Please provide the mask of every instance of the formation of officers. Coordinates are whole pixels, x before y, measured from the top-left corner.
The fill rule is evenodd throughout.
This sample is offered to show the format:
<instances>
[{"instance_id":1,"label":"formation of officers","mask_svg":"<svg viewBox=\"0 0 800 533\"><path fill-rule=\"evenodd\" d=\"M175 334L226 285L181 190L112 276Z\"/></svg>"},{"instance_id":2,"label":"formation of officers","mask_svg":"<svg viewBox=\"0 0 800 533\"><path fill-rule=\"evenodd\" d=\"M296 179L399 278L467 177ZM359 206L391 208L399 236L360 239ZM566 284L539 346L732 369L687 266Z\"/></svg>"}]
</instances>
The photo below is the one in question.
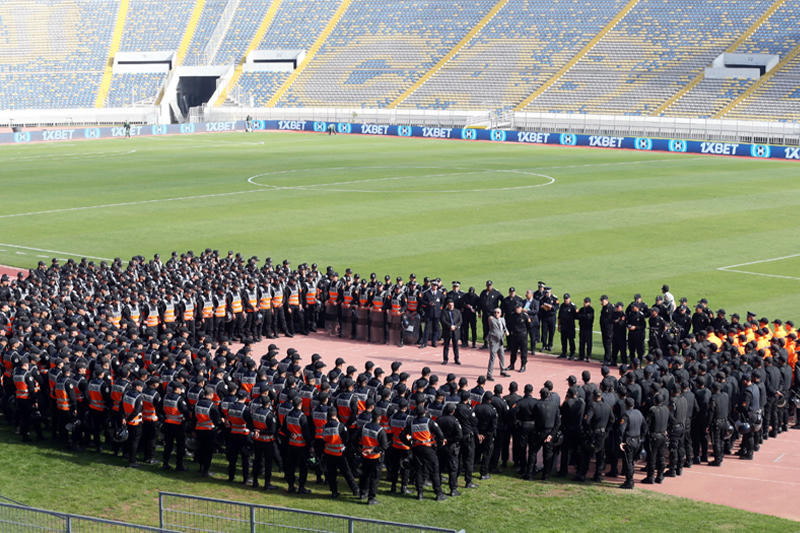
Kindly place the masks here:
<instances>
[{"instance_id":1,"label":"formation of officers","mask_svg":"<svg viewBox=\"0 0 800 533\"><path fill-rule=\"evenodd\" d=\"M426 366L418 377L408 375L397 360L387 372L368 362L361 371L338 358L330 366L316 353L307 361L293 348L281 356L274 344L259 358L250 345L263 337L312 331L323 324L330 334L357 335L361 326L376 343L394 330L393 322L365 318L346 274L343 286L332 269L324 276L315 267L290 272L287 261L275 268L229 253L226 258L208 249L197 258L190 252L163 263L136 257L129 262L45 264L15 279L0 277L0 353L3 363L2 413L26 442L50 429L52 438L75 450L109 448L137 468L139 461L187 471L187 442L201 474L207 477L214 454L224 452L228 461L228 479L233 482L240 467L242 483L274 490L273 470L282 471L290 492L307 494L309 471L338 498L340 476L354 495L374 505L384 466L392 492L409 493L412 482L420 500L428 484L439 502L507 468L510 460L522 478L574 475L573 481L586 481L594 460L593 481L624 476L623 488L633 488L634 462L646 458L646 483L659 483L703 462L718 467L737 445L740 459L750 460L763 442L789 430L790 416L797 418L796 332L792 323L749 317L746 322L726 321L724 309L712 314L702 299L689 321L676 320L673 313L687 314L683 301L677 309L666 285L652 309L636 298L626 311L614 306L611 355L594 380L590 370L569 378L563 402L548 380L537 393L532 385L486 386L488 375L473 381L449 373L443 381ZM493 333L509 334L508 347L524 342L503 328L516 315L531 316L531 307L555 312L552 325L542 329L543 346L550 349L554 332L560 331L566 358L571 333L564 309L581 319L568 294L561 303L543 285L541 302L529 292L525 299L508 301L488 284L485 292L463 304L486 322L487 348L494 354ZM399 299L400 333L416 328L409 318L409 307L425 316L422 342L435 342L441 324L458 363L459 325L454 291L445 297L434 279L424 291L396 279L388 309ZM623 319L631 358L613 371L617 323ZM376 278L365 307L372 313L387 290ZM648 352L643 349L645 326L650 328ZM602 296L601 329L608 299ZM231 339L242 341L242 347L233 352ZM159 440L164 446L160 459L155 456Z\"/></svg>"}]
</instances>

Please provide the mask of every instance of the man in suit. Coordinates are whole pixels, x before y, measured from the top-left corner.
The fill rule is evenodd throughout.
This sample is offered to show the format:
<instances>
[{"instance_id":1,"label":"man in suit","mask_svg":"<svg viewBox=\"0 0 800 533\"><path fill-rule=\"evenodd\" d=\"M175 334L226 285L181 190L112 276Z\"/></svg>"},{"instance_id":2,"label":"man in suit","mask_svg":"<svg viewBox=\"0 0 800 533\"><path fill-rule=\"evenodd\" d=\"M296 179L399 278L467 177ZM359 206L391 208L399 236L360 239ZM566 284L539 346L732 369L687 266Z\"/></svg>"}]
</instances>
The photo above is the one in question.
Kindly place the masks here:
<instances>
[{"instance_id":1,"label":"man in suit","mask_svg":"<svg viewBox=\"0 0 800 533\"><path fill-rule=\"evenodd\" d=\"M433 347L436 347L436 341L439 334L439 329L444 295L439 289L439 279L431 281L431 287L422 294L420 304L424 319L425 326L420 348L426 348L429 337Z\"/></svg>"},{"instance_id":2,"label":"man in suit","mask_svg":"<svg viewBox=\"0 0 800 533\"><path fill-rule=\"evenodd\" d=\"M462 316L461 311L455 308L455 303L452 299L448 299L446 303L446 308L441 314L441 322L444 348L443 349L443 364L447 364L449 360L449 352L450 344L452 343L455 360L455 364L460 365L459 354L459 347L460 329L462 325Z\"/></svg>"}]
</instances>

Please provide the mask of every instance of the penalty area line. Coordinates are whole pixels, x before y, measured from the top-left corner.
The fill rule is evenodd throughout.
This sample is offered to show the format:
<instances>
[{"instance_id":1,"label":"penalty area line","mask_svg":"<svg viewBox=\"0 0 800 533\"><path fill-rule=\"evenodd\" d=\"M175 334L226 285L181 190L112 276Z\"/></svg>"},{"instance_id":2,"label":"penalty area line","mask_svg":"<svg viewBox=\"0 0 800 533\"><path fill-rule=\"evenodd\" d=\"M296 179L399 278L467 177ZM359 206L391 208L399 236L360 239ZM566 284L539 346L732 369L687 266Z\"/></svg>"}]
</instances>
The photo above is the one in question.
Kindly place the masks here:
<instances>
[{"instance_id":1,"label":"penalty area line","mask_svg":"<svg viewBox=\"0 0 800 533\"><path fill-rule=\"evenodd\" d=\"M717 268L717 270L721 271L745 274L783 279L800 280L800 277L769 274L740 270L738 267L773 262L798 257L800 257L800 253L794 254L780 257L761 260L749 262Z\"/></svg>"}]
</instances>

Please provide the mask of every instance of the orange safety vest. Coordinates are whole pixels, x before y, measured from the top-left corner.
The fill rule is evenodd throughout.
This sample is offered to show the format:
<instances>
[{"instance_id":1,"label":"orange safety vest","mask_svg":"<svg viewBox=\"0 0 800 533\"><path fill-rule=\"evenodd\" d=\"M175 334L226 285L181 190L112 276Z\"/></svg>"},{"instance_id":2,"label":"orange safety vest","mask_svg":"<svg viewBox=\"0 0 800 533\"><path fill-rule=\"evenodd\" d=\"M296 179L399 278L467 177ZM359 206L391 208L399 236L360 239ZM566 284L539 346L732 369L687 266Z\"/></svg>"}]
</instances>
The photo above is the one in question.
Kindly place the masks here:
<instances>
[{"instance_id":1,"label":"orange safety vest","mask_svg":"<svg viewBox=\"0 0 800 533\"><path fill-rule=\"evenodd\" d=\"M291 413L286 416L286 423L290 433L290 438L289 445L297 447L305 447L306 444L300 423L300 417L302 413L291 414Z\"/></svg>"},{"instance_id":2,"label":"orange safety vest","mask_svg":"<svg viewBox=\"0 0 800 533\"><path fill-rule=\"evenodd\" d=\"M283 299L284 297L282 289L277 289L277 287L274 291L272 299L272 304L273 308L279 308L283 306Z\"/></svg>"},{"instance_id":3,"label":"orange safety vest","mask_svg":"<svg viewBox=\"0 0 800 533\"><path fill-rule=\"evenodd\" d=\"M372 303L372 308L374 312L383 312L383 306L385 298L383 294L379 293L374 295Z\"/></svg>"},{"instance_id":4,"label":"orange safety vest","mask_svg":"<svg viewBox=\"0 0 800 533\"><path fill-rule=\"evenodd\" d=\"M401 300L398 298L393 298L391 301L391 305L390 314L394 316L400 316L402 313L402 309Z\"/></svg>"},{"instance_id":5,"label":"orange safety vest","mask_svg":"<svg viewBox=\"0 0 800 533\"><path fill-rule=\"evenodd\" d=\"M189 322L194 321L194 314L195 306L194 301L190 300L186 300L184 303L183 322Z\"/></svg>"},{"instance_id":6,"label":"orange safety vest","mask_svg":"<svg viewBox=\"0 0 800 533\"><path fill-rule=\"evenodd\" d=\"M401 440L400 437L405 428L409 414L404 412L402 413L395 413L390 420L390 424L392 439L392 448L403 450L408 450L411 448Z\"/></svg>"},{"instance_id":7,"label":"orange safety vest","mask_svg":"<svg viewBox=\"0 0 800 533\"><path fill-rule=\"evenodd\" d=\"M417 312L418 306L418 297L415 295L408 295L407 298L407 310L412 313Z\"/></svg>"},{"instance_id":8,"label":"orange safety vest","mask_svg":"<svg viewBox=\"0 0 800 533\"><path fill-rule=\"evenodd\" d=\"M259 433L258 437L254 436L253 439L260 442L270 442L274 441L274 435L268 433L268 427L266 421L270 411L269 409L261 408L253 412L252 415L253 423L254 427Z\"/></svg>"},{"instance_id":9,"label":"orange safety vest","mask_svg":"<svg viewBox=\"0 0 800 533\"><path fill-rule=\"evenodd\" d=\"M119 411L119 405L122 400L125 391L128 386L128 382L124 380L119 380L116 384L112 385L111 391L112 403L112 407L114 411Z\"/></svg>"},{"instance_id":10,"label":"orange safety vest","mask_svg":"<svg viewBox=\"0 0 800 533\"><path fill-rule=\"evenodd\" d=\"M348 421L352 415L352 412L350 406L350 401L354 393L348 392L344 392L337 397L337 410L339 418L343 423Z\"/></svg>"},{"instance_id":11,"label":"orange safety vest","mask_svg":"<svg viewBox=\"0 0 800 533\"><path fill-rule=\"evenodd\" d=\"M158 418L154 404L153 402L158 390L150 389L145 389L142 394L143 400L142 417L144 421L153 422L157 422Z\"/></svg>"},{"instance_id":12,"label":"orange safety vest","mask_svg":"<svg viewBox=\"0 0 800 533\"><path fill-rule=\"evenodd\" d=\"M56 404L57 409L63 411L69 411L69 397L66 389L66 385L69 378L61 375L56 383L55 392Z\"/></svg>"},{"instance_id":13,"label":"orange safety vest","mask_svg":"<svg viewBox=\"0 0 800 533\"><path fill-rule=\"evenodd\" d=\"M234 313L239 313L243 312L243 307L242 300L241 296L237 293L232 293L231 304Z\"/></svg>"},{"instance_id":14,"label":"orange safety vest","mask_svg":"<svg viewBox=\"0 0 800 533\"><path fill-rule=\"evenodd\" d=\"M204 298L203 303L202 315L204 319L212 318L214 315L213 300Z\"/></svg>"},{"instance_id":15,"label":"orange safety vest","mask_svg":"<svg viewBox=\"0 0 800 533\"><path fill-rule=\"evenodd\" d=\"M265 289L267 290L262 290L262 295L259 301L259 308L262 310L266 310L271 309L272 303L272 299L269 293L269 289Z\"/></svg>"},{"instance_id":16,"label":"orange safety vest","mask_svg":"<svg viewBox=\"0 0 800 533\"><path fill-rule=\"evenodd\" d=\"M322 429L322 438L325 444L324 449L325 453L329 455L338 457L343 455L345 448L340 432L340 423L335 420L325 424L325 425Z\"/></svg>"},{"instance_id":17,"label":"orange safety vest","mask_svg":"<svg viewBox=\"0 0 800 533\"><path fill-rule=\"evenodd\" d=\"M170 394L163 400L163 405L165 416L165 423L175 425L180 425L184 422L184 418L183 414L178 407L180 398L177 394Z\"/></svg>"},{"instance_id":18,"label":"orange safety vest","mask_svg":"<svg viewBox=\"0 0 800 533\"><path fill-rule=\"evenodd\" d=\"M317 300L317 292L313 287L309 287L309 289L306 295L306 302L308 305L312 305L316 304Z\"/></svg>"},{"instance_id":19,"label":"orange safety vest","mask_svg":"<svg viewBox=\"0 0 800 533\"><path fill-rule=\"evenodd\" d=\"M115 327L119 327L121 320L121 310L120 306L115 307L117 308L112 308L111 310L111 314L110 319L112 323Z\"/></svg>"},{"instance_id":20,"label":"orange safety vest","mask_svg":"<svg viewBox=\"0 0 800 533\"><path fill-rule=\"evenodd\" d=\"M133 305L133 303L130 307L130 316L132 321L136 323L138 323L140 318L140 310L138 305Z\"/></svg>"},{"instance_id":21,"label":"orange safety vest","mask_svg":"<svg viewBox=\"0 0 800 533\"><path fill-rule=\"evenodd\" d=\"M413 445L414 447L425 446L429 447L433 446L435 440L429 426L431 420L424 418L419 418L412 421L411 430L411 434Z\"/></svg>"},{"instance_id":22,"label":"orange safety vest","mask_svg":"<svg viewBox=\"0 0 800 533\"><path fill-rule=\"evenodd\" d=\"M375 447L379 446L380 442L378 436L382 428L378 425L371 423L369 423L364 425L362 430L361 443L363 449L362 454L363 457L369 459L379 459L382 453L374 451ZM374 449L372 452L366 452L370 448Z\"/></svg>"},{"instance_id":23,"label":"orange safety vest","mask_svg":"<svg viewBox=\"0 0 800 533\"><path fill-rule=\"evenodd\" d=\"M248 298L249 308L248 312L256 312L258 308L258 303L257 290L253 290L252 292L248 290L247 293Z\"/></svg>"},{"instance_id":24,"label":"orange safety vest","mask_svg":"<svg viewBox=\"0 0 800 533\"><path fill-rule=\"evenodd\" d=\"M156 305L151 305L148 312L148 316L145 323L147 327L156 328L160 322Z\"/></svg>"},{"instance_id":25,"label":"orange safety vest","mask_svg":"<svg viewBox=\"0 0 800 533\"><path fill-rule=\"evenodd\" d=\"M313 410L312 415L312 420L314 425L315 433L315 438L323 438L323 429L327 422L327 414L331 406L323 405L319 405Z\"/></svg>"},{"instance_id":26,"label":"orange safety vest","mask_svg":"<svg viewBox=\"0 0 800 533\"><path fill-rule=\"evenodd\" d=\"M140 394L142 394L135 390L127 392L123 399L123 411L127 419L135 410L135 403ZM134 416L133 420L127 422L132 426L136 426L142 423L142 413L140 412Z\"/></svg>"},{"instance_id":27,"label":"orange safety vest","mask_svg":"<svg viewBox=\"0 0 800 533\"><path fill-rule=\"evenodd\" d=\"M208 400L199 400L195 407L195 420L196 418L195 430L209 431L214 429L214 425L210 415L210 411L213 404Z\"/></svg>"},{"instance_id":28,"label":"orange safety vest","mask_svg":"<svg viewBox=\"0 0 800 533\"><path fill-rule=\"evenodd\" d=\"M289 287L287 290L289 295L288 302L290 306L300 306L300 293L298 287L293 288Z\"/></svg>"},{"instance_id":29,"label":"orange safety vest","mask_svg":"<svg viewBox=\"0 0 800 533\"><path fill-rule=\"evenodd\" d=\"M228 410L228 417L231 427L231 433L239 435L247 435L250 433L244 418L244 412L247 408L246 404L239 402L235 402Z\"/></svg>"},{"instance_id":30,"label":"orange safety vest","mask_svg":"<svg viewBox=\"0 0 800 533\"><path fill-rule=\"evenodd\" d=\"M171 323L176 320L175 307L174 303L170 302L165 302L164 321L166 323Z\"/></svg>"},{"instance_id":31,"label":"orange safety vest","mask_svg":"<svg viewBox=\"0 0 800 533\"><path fill-rule=\"evenodd\" d=\"M225 318L227 308L227 304L224 298L218 297L218 304L215 310L215 317L220 318Z\"/></svg>"},{"instance_id":32,"label":"orange safety vest","mask_svg":"<svg viewBox=\"0 0 800 533\"><path fill-rule=\"evenodd\" d=\"M106 403L102 393L103 380L92 380L88 386L88 392L90 403L89 407L93 410L103 412L106 408Z\"/></svg>"},{"instance_id":33,"label":"orange safety vest","mask_svg":"<svg viewBox=\"0 0 800 533\"><path fill-rule=\"evenodd\" d=\"M13 376L13 380L16 390L16 397L18 400L23 399L30 399L30 391L26 379L29 371L22 371L22 369L18 369Z\"/></svg>"},{"instance_id":34,"label":"orange safety vest","mask_svg":"<svg viewBox=\"0 0 800 533\"><path fill-rule=\"evenodd\" d=\"M331 285L329 290L328 301L331 305L337 305L339 293L338 292L339 287L337 283L336 285ZM350 301L353 299L351 295L348 301L348 296L349 290L345 289L343 305L345 304L350 305Z\"/></svg>"}]
</instances>

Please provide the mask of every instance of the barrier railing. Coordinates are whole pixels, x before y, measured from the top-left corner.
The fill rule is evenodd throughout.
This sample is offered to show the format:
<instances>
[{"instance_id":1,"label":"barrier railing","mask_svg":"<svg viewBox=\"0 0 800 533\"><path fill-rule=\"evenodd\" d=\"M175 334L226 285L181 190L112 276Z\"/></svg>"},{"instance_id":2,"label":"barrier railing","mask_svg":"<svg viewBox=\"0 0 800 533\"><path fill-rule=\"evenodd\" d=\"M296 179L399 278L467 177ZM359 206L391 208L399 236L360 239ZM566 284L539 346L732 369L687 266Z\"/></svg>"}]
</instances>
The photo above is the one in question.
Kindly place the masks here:
<instances>
[{"instance_id":1,"label":"barrier railing","mask_svg":"<svg viewBox=\"0 0 800 533\"><path fill-rule=\"evenodd\" d=\"M61 513L11 504L0 503L0 531L34 533L42 532L55 533L179 533L166 529L132 524L69 514Z\"/></svg>"},{"instance_id":2,"label":"barrier railing","mask_svg":"<svg viewBox=\"0 0 800 533\"><path fill-rule=\"evenodd\" d=\"M264 531L272 533L299 533L303 532L320 533L457 533L452 529L406 524L254 504L164 492L159 492L160 524L162 528L167 528L183 533L215 532L220 533L254 533Z\"/></svg>"}]
</instances>

